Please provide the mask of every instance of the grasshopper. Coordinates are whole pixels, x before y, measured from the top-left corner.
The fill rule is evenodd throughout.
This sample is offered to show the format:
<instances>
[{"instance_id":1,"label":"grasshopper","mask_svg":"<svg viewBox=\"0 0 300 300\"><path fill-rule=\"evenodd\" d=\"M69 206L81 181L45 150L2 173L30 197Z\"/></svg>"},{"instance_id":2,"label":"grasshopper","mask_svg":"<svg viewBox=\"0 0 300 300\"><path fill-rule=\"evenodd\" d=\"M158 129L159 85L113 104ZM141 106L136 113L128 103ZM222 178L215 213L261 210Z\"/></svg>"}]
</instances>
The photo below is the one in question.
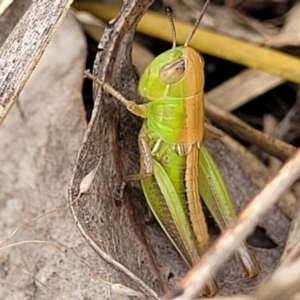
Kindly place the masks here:
<instances>
[{"instance_id":1,"label":"grasshopper","mask_svg":"<svg viewBox=\"0 0 300 300\"><path fill-rule=\"evenodd\" d=\"M145 99L145 103L139 104L126 99L109 85L100 81L89 73L85 71L85 76L92 79L127 107L131 113L144 119L139 135L138 140L140 155L140 174L136 176L129 176L125 179L139 179L148 204L153 214L166 234L187 264L192 267L209 246L209 237L200 199L201 197L221 230L225 230L236 218L236 214L225 184L216 164L211 156L202 144L205 130L204 113L204 60L195 50L188 46L201 20L209 1L207 0L188 38L183 46L176 46L176 36L174 24L169 12L173 37L173 45L172 49L163 53L154 59L146 69L140 79L138 89L141 96ZM260 267L245 241L237 251L236 255L242 266L245 274L249 278L257 276L260 271ZM203 293L210 298L218 292L217 284L214 280L208 282Z\"/></svg>"}]
</instances>

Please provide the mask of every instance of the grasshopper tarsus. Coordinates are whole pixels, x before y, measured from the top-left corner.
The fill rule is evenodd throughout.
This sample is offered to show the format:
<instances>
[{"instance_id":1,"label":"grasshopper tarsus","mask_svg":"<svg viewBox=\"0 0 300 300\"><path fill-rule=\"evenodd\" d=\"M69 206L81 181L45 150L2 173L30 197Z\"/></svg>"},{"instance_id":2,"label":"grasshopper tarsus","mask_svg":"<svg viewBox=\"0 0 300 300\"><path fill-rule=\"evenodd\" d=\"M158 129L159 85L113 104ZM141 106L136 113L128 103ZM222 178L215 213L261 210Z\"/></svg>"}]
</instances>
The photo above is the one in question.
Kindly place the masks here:
<instances>
[{"instance_id":1,"label":"grasshopper tarsus","mask_svg":"<svg viewBox=\"0 0 300 300\"><path fill-rule=\"evenodd\" d=\"M250 250L246 242L243 242L241 246L237 249L236 255L242 266L244 273L247 278L254 278L258 276L261 270L261 269L255 257L251 251Z\"/></svg>"}]
</instances>

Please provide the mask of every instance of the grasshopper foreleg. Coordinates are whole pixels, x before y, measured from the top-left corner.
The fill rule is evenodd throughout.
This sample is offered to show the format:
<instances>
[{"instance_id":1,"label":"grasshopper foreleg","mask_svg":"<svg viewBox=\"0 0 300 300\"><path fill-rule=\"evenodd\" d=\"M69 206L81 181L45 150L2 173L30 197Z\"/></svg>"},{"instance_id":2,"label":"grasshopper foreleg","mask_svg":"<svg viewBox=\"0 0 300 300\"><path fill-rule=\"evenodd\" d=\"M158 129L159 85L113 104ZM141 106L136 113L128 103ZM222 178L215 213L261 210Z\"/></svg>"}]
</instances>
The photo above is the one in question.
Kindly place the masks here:
<instances>
[{"instance_id":1,"label":"grasshopper foreleg","mask_svg":"<svg viewBox=\"0 0 300 300\"><path fill-rule=\"evenodd\" d=\"M91 79L93 81L114 97L124 105L127 109L129 111L133 114L139 116L143 118L146 118L146 107L143 105L139 105L134 102L127 99L123 96L115 89L109 84L102 81L93 75L92 75L88 69L84 73L84 77L87 78Z\"/></svg>"},{"instance_id":2,"label":"grasshopper foreleg","mask_svg":"<svg viewBox=\"0 0 300 300\"><path fill-rule=\"evenodd\" d=\"M123 192L128 181L139 181L146 178L153 176L153 165L152 158L151 149L147 141L147 137L143 130L142 130L139 135L138 142L140 154L140 173L138 174L132 174L124 176L123 181L120 187L118 194L118 199L121 199L123 195Z\"/></svg>"}]
</instances>

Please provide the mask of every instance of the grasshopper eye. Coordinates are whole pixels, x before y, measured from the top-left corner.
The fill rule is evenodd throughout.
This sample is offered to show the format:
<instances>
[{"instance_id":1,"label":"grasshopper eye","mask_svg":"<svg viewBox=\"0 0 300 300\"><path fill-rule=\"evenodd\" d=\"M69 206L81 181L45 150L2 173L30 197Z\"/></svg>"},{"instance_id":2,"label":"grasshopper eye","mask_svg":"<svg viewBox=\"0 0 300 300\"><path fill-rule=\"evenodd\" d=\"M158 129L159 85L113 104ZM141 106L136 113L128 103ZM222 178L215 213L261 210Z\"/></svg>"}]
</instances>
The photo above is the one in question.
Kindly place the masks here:
<instances>
[{"instance_id":1,"label":"grasshopper eye","mask_svg":"<svg viewBox=\"0 0 300 300\"><path fill-rule=\"evenodd\" d=\"M164 83L171 84L178 82L183 76L185 74L186 68L186 63L185 59L181 58L177 60L167 64L160 68L159 75L160 78Z\"/></svg>"}]
</instances>

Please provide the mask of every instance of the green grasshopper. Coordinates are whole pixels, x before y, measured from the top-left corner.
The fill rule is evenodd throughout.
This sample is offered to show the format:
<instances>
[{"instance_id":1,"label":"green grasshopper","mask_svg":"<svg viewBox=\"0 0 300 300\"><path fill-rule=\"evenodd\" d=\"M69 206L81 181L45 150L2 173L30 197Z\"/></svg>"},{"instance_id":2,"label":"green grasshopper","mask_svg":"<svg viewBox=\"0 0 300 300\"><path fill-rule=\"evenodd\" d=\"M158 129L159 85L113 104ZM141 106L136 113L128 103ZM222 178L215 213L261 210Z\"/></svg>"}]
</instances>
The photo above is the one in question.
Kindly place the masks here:
<instances>
[{"instance_id":1,"label":"green grasshopper","mask_svg":"<svg viewBox=\"0 0 300 300\"><path fill-rule=\"evenodd\" d=\"M124 104L129 111L145 120L140 131L138 139L140 155L140 173L137 178L141 181L142 188L152 212L172 243L189 266L196 264L200 257L207 249L209 245L209 237L200 199L202 198L221 230L225 230L236 218L236 214L225 184L216 164L208 152L202 144L205 130L204 119L204 62L201 56L188 45L200 21L209 2L208 0L205 5L193 29L184 46L176 46L175 26L170 16L173 38L173 47L153 60L140 78L138 90L140 94L145 99L145 103L139 105L126 99L109 85L100 81L86 71L85 76L94 80L104 89ZM237 251L236 255L241 263L246 276L250 278L258 275L261 269L245 241ZM210 281L203 292L206 296L210 297L216 294L218 289L215 281ZM130 175L126 180L136 178Z\"/></svg>"}]
</instances>

